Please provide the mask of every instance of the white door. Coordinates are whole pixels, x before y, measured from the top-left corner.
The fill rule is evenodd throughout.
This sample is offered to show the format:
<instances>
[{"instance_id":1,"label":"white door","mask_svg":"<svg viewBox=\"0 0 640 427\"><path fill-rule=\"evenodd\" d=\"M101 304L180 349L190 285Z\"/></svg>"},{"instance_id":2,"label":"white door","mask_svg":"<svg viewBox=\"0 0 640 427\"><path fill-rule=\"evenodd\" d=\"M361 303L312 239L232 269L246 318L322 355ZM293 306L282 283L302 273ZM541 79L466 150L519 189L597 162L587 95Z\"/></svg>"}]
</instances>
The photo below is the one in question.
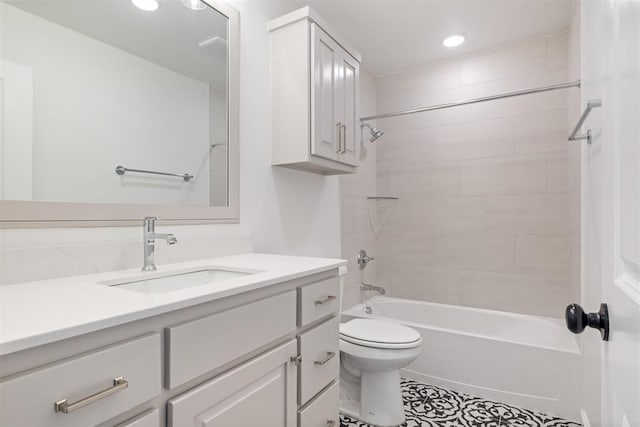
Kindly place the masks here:
<instances>
[{"instance_id":1,"label":"white door","mask_svg":"<svg viewBox=\"0 0 640 427\"><path fill-rule=\"evenodd\" d=\"M297 369L289 358L297 354L296 340L292 340L244 364L169 401L167 408L168 425L174 427L185 427L189 426L200 427L295 427L297 410Z\"/></svg>"},{"instance_id":2,"label":"white door","mask_svg":"<svg viewBox=\"0 0 640 427\"><path fill-rule=\"evenodd\" d=\"M591 145L584 144L582 151L583 167L583 239L583 308L589 311L597 311L599 301L608 303L610 319L610 334L608 342L601 341L599 334L588 331L582 337L584 356L584 418L592 426L640 427L640 1L611 0L606 1L585 1L581 2L583 105L588 99L601 98L603 106L588 119L586 126L592 128L594 137Z\"/></svg>"},{"instance_id":3,"label":"white door","mask_svg":"<svg viewBox=\"0 0 640 427\"><path fill-rule=\"evenodd\" d=\"M312 109L311 118L311 154L332 160L337 160L341 150L339 142L342 123L339 118L343 115L342 111L336 111L339 106L337 101L340 89L340 75L339 58L341 49L334 40L315 24L311 24L311 66L312 72L311 105Z\"/></svg>"},{"instance_id":4,"label":"white door","mask_svg":"<svg viewBox=\"0 0 640 427\"><path fill-rule=\"evenodd\" d=\"M360 132L358 119L359 101L359 63L347 53L342 51L340 62L341 91L339 101L343 115L340 121L343 123L342 147L339 158L341 162L355 166L359 165L359 141Z\"/></svg>"}]
</instances>

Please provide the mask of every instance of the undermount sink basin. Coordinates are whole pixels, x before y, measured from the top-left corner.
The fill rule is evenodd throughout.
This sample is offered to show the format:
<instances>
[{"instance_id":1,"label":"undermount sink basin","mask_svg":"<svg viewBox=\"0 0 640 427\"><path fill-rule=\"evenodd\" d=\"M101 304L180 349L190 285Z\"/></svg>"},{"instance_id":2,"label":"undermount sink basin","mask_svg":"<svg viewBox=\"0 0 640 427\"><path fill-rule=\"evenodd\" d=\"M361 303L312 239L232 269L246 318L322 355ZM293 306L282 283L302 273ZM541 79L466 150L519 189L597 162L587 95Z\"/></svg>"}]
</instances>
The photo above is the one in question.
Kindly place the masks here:
<instances>
[{"instance_id":1,"label":"undermount sink basin","mask_svg":"<svg viewBox=\"0 0 640 427\"><path fill-rule=\"evenodd\" d=\"M173 272L169 274L164 274L156 272L134 277L124 279L99 282L99 284L116 287L137 292L152 294L156 294L170 292L233 279L257 273L259 271L245 271L217 268L204 268L202 269L192 270L180 272Z\"/></svg>"}]
</instances>

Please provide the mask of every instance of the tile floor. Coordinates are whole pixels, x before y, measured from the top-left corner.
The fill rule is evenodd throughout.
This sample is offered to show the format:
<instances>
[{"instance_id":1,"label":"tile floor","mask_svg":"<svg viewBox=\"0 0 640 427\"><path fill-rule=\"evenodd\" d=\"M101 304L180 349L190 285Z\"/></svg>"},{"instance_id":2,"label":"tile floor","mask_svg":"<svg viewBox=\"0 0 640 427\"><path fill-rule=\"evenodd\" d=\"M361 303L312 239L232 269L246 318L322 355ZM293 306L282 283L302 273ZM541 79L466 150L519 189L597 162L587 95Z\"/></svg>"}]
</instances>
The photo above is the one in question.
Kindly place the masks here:
<instances>
[{"instance_id":1,"label":"tile floor","mask_svg":"<svg viewBox=\"0 0 640 427\"><path fill-rule=\"evenodd\" d=\"M421 383L412 380L402 379L402 387L406 417L406 421L402 426L411 427L557 427L580 427L581 424L563 419L497 402L492 401ZM341 427L369 427L368 425L341 414L340 421Z\"/></svg>"}]
</instances>

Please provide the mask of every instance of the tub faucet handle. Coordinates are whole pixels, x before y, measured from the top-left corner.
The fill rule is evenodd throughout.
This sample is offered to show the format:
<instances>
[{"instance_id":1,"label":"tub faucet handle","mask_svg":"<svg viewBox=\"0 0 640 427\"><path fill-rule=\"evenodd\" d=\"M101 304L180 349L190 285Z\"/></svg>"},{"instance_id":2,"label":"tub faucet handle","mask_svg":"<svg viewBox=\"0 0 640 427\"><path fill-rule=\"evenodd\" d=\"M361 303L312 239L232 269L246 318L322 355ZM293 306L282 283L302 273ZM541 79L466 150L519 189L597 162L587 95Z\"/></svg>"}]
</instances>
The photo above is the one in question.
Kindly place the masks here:
<instances>
[{"instance_id":1,"label":"tub faucet handle","mask_svg":"<svg viewBox=\"0 0 640 427\"><path fill-rule=\"evenodd\" d=\"M358 264L360 269L364 269L369 262L374 260L376 258L368 256L367 252L363 249L362 249L358 252L357 260L357 264Z\"/></svg>"}]
</instances>

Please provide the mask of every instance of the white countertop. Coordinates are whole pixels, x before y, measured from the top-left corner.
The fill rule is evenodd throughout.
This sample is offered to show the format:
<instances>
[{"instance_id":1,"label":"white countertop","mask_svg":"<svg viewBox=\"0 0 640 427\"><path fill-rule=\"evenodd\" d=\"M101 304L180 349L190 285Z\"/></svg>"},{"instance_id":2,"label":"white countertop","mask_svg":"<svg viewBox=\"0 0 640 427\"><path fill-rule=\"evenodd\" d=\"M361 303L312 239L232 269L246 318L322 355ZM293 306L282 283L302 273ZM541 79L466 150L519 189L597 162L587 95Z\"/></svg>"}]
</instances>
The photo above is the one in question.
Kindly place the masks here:
<instances>
[{"instance_id":1,"label":"white countertop","mask_svg":"<svg viewBox=\"0 0 640 427\"><path fill-rule=\"evenodd\" d=\"M0 286L0 356L45 344L210 301L269 286L277 283L344 266L347 261L336 259L314 258L261 254L246 254L233 256L192 261L158 266L158 272L143 273L138 269L134 269L10 285ZM261 271L250 275L160 294L147 294L97 283L141 276L141 274L162 275L201 267L210 268L223 268Z\"/></svg>"}]
</instances>

